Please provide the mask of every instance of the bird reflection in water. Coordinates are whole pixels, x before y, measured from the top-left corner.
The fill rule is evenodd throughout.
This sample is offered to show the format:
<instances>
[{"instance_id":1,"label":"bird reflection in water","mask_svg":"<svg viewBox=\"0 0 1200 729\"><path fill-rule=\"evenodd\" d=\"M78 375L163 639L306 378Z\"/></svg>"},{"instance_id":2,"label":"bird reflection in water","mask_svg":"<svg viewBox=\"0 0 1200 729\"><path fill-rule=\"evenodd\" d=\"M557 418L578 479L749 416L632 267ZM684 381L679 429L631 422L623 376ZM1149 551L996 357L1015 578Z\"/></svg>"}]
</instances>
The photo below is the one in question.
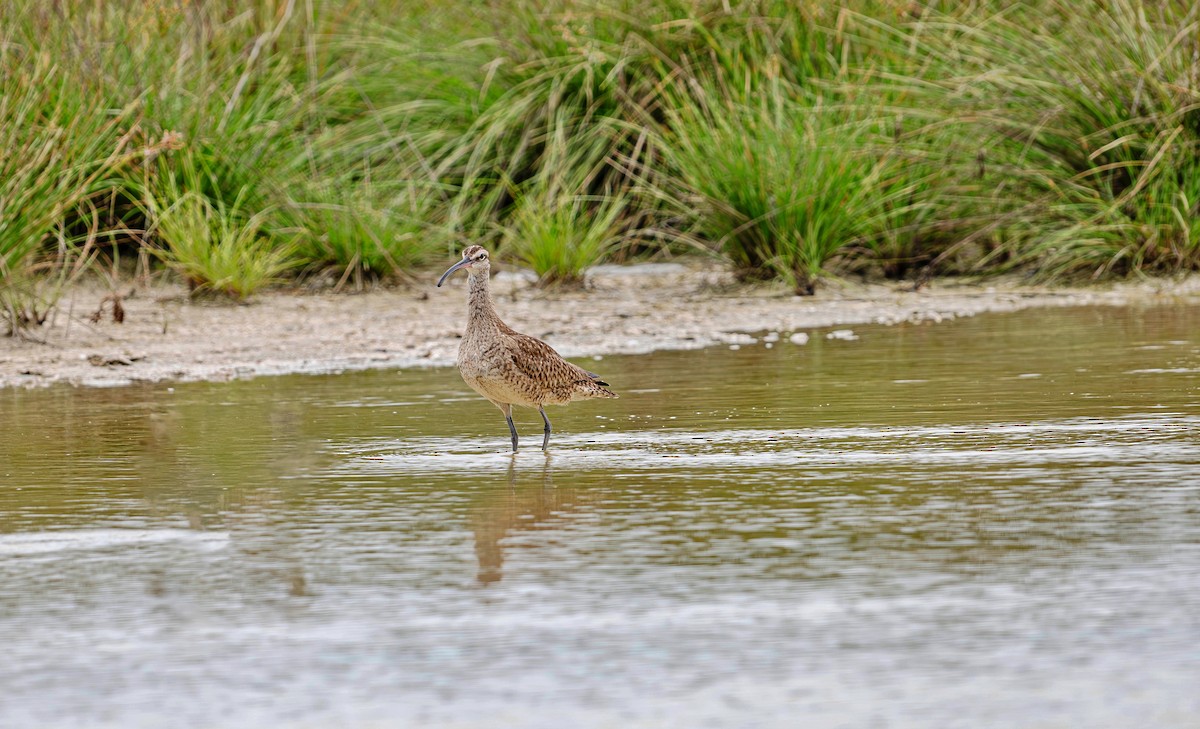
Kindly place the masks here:
<instances>
[{"instance_id":1,"label":"bird reflection in water","mask_svg":"<svg viewBox=\"0 0 1200 729\"><path fill-rule=\"evenodd\" d=\"M579 506L578 489L554 487L551 476L551 457L547 456L537 476L518 479L515 456L509 463L506 486L498 486L485 496L474 512L472 523L478 566L477 580L484 586L502 580L505 548L502 541L516 533L546 528Z\"/></svg>"}]
</instances>

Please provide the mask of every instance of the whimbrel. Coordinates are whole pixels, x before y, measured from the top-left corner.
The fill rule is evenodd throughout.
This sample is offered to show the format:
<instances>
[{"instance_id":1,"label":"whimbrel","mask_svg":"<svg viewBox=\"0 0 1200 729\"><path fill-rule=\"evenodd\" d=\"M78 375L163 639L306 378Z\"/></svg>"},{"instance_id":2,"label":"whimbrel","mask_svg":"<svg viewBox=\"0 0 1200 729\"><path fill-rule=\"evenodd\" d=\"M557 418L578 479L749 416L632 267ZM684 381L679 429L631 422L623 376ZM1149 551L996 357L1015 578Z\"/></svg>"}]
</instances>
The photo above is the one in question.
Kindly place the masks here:
<instances>
[{"instance_id":1,"label":"whimbrel","mask_svg":"<svg viewBox=\"0 0 1200 729\"><path fill-rule=\"evenodd\" d=\"M468 270L468 323L458 351L457 366L465 382L503 412L510 431L513 453L518 451L518 435L512 417L512 405L537 408L544 422L543 450L547 450L552 426L543 407L548 404L566 404L575 400L618 397L599 376L568 362L546 343L534 337L518 333L503 322L496 313L489 291L489 253L479 245L472 245L463 250L462 259L447 270L438 281L437 287L460 268Z\"/></svg>"}]
</instances>

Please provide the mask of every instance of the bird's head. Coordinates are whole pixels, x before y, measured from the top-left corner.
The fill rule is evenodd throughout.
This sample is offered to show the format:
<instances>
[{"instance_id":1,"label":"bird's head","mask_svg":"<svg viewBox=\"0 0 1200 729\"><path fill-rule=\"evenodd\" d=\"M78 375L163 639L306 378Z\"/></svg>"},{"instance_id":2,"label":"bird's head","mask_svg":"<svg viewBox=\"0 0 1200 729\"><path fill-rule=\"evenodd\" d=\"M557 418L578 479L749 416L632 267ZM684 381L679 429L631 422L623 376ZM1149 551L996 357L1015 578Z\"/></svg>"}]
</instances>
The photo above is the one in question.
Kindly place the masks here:
<instances>
[{"instance_id":1,"label":"bird's head","mask_svg":"<svg viewBox=\"0 0 1200 729\"><path fill-rule=\"evenodd\" d=\"M436 286L440 287L447 278L460 269L467 269L473 272L479 272L486 276L490 269L489 253L480 245L471 245L462 252L462 259L446 270L439 280Z\"/></svg>"}]
</instances>

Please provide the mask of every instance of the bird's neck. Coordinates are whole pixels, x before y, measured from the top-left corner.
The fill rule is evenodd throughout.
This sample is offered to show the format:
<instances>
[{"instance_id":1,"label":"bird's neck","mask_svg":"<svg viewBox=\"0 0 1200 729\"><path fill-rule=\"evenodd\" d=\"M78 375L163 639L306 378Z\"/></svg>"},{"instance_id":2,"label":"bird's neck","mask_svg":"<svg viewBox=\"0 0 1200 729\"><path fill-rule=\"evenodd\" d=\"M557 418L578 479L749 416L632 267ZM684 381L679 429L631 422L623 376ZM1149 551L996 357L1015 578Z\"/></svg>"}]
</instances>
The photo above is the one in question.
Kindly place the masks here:
<instances>
[{"instance_id":1,"label":"bird's neck","mask_svg":"<svg viewBox=\"0 0 1200 729\"><path fill-rule=\"evenodd\" d=\"M469 324L499 321L490 295L489 278L487 274L482 272L477 273L472 271L468 276L468 286L469 290L468 299Z\"/></svg>"}]
</instances>

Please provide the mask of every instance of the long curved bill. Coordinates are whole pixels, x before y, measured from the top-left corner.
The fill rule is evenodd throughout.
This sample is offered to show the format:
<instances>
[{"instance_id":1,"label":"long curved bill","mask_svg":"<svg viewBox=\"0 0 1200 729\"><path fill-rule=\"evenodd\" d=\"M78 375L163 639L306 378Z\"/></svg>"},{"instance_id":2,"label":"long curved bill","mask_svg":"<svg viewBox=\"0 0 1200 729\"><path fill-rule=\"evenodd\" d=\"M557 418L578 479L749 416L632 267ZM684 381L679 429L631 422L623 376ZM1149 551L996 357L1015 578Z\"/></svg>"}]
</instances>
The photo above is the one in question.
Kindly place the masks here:
<instances>
[{"instance_id":1,"label":"long curved bill","mask_svg":"<svg viewBox=\"0 0 1200 729\"><path fill-rule=\"evenodd\" d=\"M449 268L441 277L437 283L437 287L441 287L444 281L452 274L458 270L470 264L471 263L470 259L464 258Z\"/></svg>"}]
</instances>

